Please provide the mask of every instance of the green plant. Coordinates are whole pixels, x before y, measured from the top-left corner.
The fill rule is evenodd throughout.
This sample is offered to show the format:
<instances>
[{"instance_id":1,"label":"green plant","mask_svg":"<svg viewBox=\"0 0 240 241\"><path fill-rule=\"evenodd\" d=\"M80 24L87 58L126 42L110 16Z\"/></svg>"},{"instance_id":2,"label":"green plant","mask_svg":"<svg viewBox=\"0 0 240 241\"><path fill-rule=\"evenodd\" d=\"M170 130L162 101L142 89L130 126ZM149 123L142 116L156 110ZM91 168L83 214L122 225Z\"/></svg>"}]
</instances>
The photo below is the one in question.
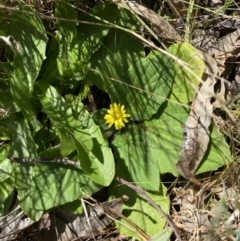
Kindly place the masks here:
<instances>
[{"instance_id":1,"label":"green plant","mask_svg":"<svg viewBox=\"0 0 240 241\"><path fill-rule=\"evenodd\" d=\"M192 86L196 87L205 67L204 63L200 58L196 58L197 51L188 43L171 44L166 51L186 62L195 75L182 68L170 57L156 50L152 50L146 56L143 42L132 33L140 30L141 24L132 12L109 3L100 4L78 19L76 8L68 2L57 1L55 8L57 34L48 33L43 19L31 8L25 5L19 5L19 11L14 11L9 25L3 18L0 32L2 36L13 36L13 48L2 41L7 53L6 61L0 63L1 76L0 103L5 114L0 119L1 140L0 163L1 174L0 179L0 190L2 194L1 215L5 214L10 206L15 188L23 211L34 220L38 220L44 211L85 197L84 193L91 195L104 187L109 187L109 197L118 197L124 194L131 198L124 205L123 214L129 217L150 236L158 233L165 226L165 220L137 194L113 180L114 176L119 176L146 189L148 194L165 212L169 212L169 201L166 195L166 188L161 181L160 174L167 173L178 176L175 166L182 147L182 124L188 118L189 109L187 104L193 99L195 90ZM96 110L94 121L92 114L88 112L82 102L83 92L93 84L108 94L112 103L120 103L125 106L131 120L122 131L115 132L113 140L104 138L105 128L103 110ZM210 147L197 173L214 170L232 161L229 149L222 135L212 126ZM28 158L46 158L65 157L80 163L80 167L56 163L44 163L27 164L12 163L7 157L10 156ZM135 237L135 232L120 226L121 232ZM150 219L149 213L153 214Z\"/></svg>"}]
</instances>

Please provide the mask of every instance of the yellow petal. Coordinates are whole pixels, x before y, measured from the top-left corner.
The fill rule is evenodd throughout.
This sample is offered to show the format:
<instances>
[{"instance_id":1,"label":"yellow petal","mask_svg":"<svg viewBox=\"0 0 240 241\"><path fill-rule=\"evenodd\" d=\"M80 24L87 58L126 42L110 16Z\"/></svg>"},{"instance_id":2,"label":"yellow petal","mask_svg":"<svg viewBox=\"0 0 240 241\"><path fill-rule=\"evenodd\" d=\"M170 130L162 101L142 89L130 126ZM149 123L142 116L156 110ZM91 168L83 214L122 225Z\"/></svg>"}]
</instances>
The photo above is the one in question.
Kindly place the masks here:
<instances>
[{"instance_id":1,"label":"yellow petal","mask_svg":"<svg viewBox=\"0 0 240 241\"><path fill-rule=\"evenodd\" d=\"M110 129L113 124L113 122L111 122L110 124L109 122L108 129L109 127Z\"/></svg>"},{"instance_id":2,"label":"yellow petal","mask_svg":"<svg viewBox=\"0 0 240 241\"><path fill-rule=\"evenodd\" d=\"M113 119L112 115L108 114L104 116L105 121L106 120Z\"/></svg>"}]
</instances>

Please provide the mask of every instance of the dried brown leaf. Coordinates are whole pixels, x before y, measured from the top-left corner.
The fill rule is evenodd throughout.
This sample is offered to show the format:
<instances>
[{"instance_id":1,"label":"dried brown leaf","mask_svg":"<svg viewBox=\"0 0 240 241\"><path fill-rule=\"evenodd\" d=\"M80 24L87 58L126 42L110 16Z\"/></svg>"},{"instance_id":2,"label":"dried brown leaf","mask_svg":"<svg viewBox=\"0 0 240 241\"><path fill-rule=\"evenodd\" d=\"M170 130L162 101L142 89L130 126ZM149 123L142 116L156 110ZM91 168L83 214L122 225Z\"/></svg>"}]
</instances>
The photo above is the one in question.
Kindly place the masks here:
<instances>
[{"instance_id":1,"label":"dried brown leaf","mask_svg":"<svg viewBox=\"0 0 240 241\"><path fill-rule=\"evenodd\" d=\"M214 90L214 86L216 82L215 77L209 76L206 81L204 81L197 94L196 94L191 107L191 111L189 116L187 120L183 126L183 137L182 150L180 156L180 160L177 162L176 167L180 175L187 179L192 181L198 185L202 184L195 178L194 174L200 163L207 149L209 141L209 126L211 122L213 107L211 103L212 97L215 95Z\"/></svg>"}]
</instances>

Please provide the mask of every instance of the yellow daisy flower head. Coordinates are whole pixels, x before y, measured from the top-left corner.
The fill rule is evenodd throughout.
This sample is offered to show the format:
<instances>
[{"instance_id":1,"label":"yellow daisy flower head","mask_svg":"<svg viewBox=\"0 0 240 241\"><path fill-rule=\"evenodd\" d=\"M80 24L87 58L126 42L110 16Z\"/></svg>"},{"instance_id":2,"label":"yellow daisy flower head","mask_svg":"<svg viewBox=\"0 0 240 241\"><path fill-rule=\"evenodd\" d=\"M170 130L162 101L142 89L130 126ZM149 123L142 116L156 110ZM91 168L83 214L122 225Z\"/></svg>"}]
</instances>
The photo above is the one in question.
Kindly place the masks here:
<instances>
[{"instance_id":1,"label":"yellow daisy flower head","mask_svg":"<svg viewBox=\"0 0 240 241\"><path fill-rule=\"evenodd\" d=\"M127 118L131 116L130 115L126 113L125 106L120 104L112 103L114 104L110 104L110 108L105 116L104 115L105 123L109 125L108 126L109 128L114 124L116 130L120 130L120 129L126 125L124 124L128 122Z\"/></svg>"}]
</instances>

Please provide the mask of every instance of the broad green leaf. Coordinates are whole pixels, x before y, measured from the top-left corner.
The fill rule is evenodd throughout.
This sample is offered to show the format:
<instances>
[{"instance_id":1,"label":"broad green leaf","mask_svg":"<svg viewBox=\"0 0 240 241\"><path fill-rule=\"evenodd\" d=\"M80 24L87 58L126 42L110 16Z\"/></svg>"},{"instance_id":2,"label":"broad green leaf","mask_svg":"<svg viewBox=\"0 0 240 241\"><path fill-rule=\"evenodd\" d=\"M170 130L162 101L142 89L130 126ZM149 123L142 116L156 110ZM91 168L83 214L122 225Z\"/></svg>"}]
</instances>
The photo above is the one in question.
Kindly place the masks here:
<instances>
[{"instance_id":1,"label":"broad green leaf","mask_svg":"<svg viewBox=\"0 0 240 241\"><path fill-rule=\"evenodd\" d=\"M139 58L144 57L145 53L144 52L144 48L141 42L130 35L121 30L117 29L110 29L109 34L103 39L102 46L97 53L93 55L92 59L93 67L98 71L104 70L103 74L109 77L114 77L118 73L122 73L120 72L126 71L132 62L136 62ZM127 10L123 9L118 9L118 17L116 21L119 26L123 27L130 28L134 30L139 30L140 26L139 22L133 14ZM100 79L105 77L100 74Z\"/></svg>"},{"instance_id":2,"label":"broad green leaf","mask_svg":"<svg viewBox=\"0 0 240 241\"><path fill-rule=\"evenodd\" d=\"M51 146L52 146L53 141L55 145L59 145L59 140L58 133L56 129L50 122L46 114L44 117L43 113L41 113L42 115L41 122L42 126L38 132L34 133L34 141L38 146L38 152L40 153L44 151ZM57 157L59 157L58 155Z\"/></svg>"},{"instance_id":3,"label":"broad green leaf","mask_svg":"<svg viewBox=\"0 0 240 241\"><path fill-rule=\"evenodd\" d=\"M142 196L126 186L127 185L122 185L115 181L111 184L109 192L112 198L119 197L124 195L128 196L129 200L123 203L123 215L130 219L131 221L144 231L147 235L152 236L162 230L165 225L166 221L158 211L148 203ZM160 206L165 213L169 213L169 200L166 196L167 189L161 184L159 184L159 191L151 192L145 191L147 196L151 198L156 204ZM124 235L134 237L140 240L138 234L137 230L134 230L134 227L131 226L125 220L121 219L120 222L117 222L117 225L121 234ZM121 166L118 166L116 172L116 176L122 176L126 180L132 182L133 180L129 179L128 175L125 169L123 171ZM133 183L138 186L140 183ZM131 230L126 227L130 227L133 229Z\"/></svg>"},{"instance_id":4,"label":"broad green leaf","mask_svg":"<svg viewBox=\"0 0 240 241\"><path fill-rule=\"evenodd\" d=\"M12 133L15 132L15 120L14 118L16 117L9 116L5 119L1 119L0 117L0 124L1 128L5 131L1 133L4 135L5 133L7 137L10 134L12 140Z\"/></svg>"},{"instance_id":5,"label":"broad green leaf","mask_svg":"<svg viewBox=\"0 0 240 241\"><path fill-rule=\"evenodd\" d=\"M0 182L0 216L1 216L5 215L8 211L10 207L12 204L13 199L14 195L14 186L12 180L9 178L5 180ZM1 169L0 171L1 173Z\"/></svg>"},{"instance_id":6,"label":"broad green leaf","mask_svg":"<svg viewBox=\"0 0 240 241\"><path fill-rule=\"evenodd\" d=\"M9 113L6 115L10 115L16 112L20 111L20 109L19 109L10 92L5 90L6 91L0 91L0 104L1 108L3 108Z\"/></svg>"},{"instance_id":7,"label":"broad green leaf","mask_svg":"<svg viewBox=\"0 0 240 241\"><path fill-rule=\"evenodd\" d=\"M124 78L129 78L127 73L125 74L129 67L139 60L145 55L143 44L138 40L127 33L121 30L117 29L111 29L108 34L103 41L102 46L98 52L92 56L92 69L94 70L89 71L85 81L88 83L93 83L103 90L109 94L112 100L118 103L126 102L126 94L132 90L132 88L123 84L129 84L135 85L131 82L129 83L129 80L125 80ZM119 12L117 22L120 26L125 27L130 27L134 30L139 30L140 26L139 22L133 14L127 10L119 9ZM129 108L129 103L127 103L125 107Z\"/></svg>"},{"instance_id":8,"label":"broad green leaf","mask_svg":"<svg viewBox=\"0 0 240 241\"><path fill-rule=\"evenodd\" d=\"M92 181L87 175L85 175L81 169L68 165L60 164L56 165L52 164L35 164L29 194L30 199L36 210L47 210L54 207L76 200L80 198L84 198L86 194L90 196L94 193L100 190L101 186Z\"/></svg>"},{"instance_id":9,"label":"broad green leaf","mask_svg":"<svg viewBox=\"0 0 240 241\"><path fill-rule=\"evenodd\" d=\"M78 118L81 122L85 128L87 128L91 137L93 141L93 147L90 154L90 152L88 152L89 159L90 158L89 162L83 162L82 165L83 170L91 176L96 182L106 186L110 184L114 176L115 172L115 163L113 155L111 150L108 145L106 140L103 137L100 128L94 122L92 117L83 106L81 102L77 98L74 105L79 107L76 110L78 114ZM81 151L79 151L79 155L83 155ZM76 136L78 135L76 132ZM78 145L80 149L80 146Z\"/></svg>"},{"instance_id":10,"label":"broad green leaf","mask_svg":"<svg viewBox=\"0 0 240 241\"><path fill-rule=\"evenodd\" d=\"M176 73L175 74L173 63L169 58L162 54L156 51L152 51L147 57L140 60L135 64L131 65L127 72L123 73L122 79L124 79L125 83L137 88L137 89L130 88L123 84L118 84L117 92L112 95L113 91L110 91L110 95L113 102L117 102L120 98L122 104L128 107L128 112L133 120L142 120L149 119L152 115L156 113L160 105L164 102L168 95L171 89L173 80Z\"/></svg>"},{"instance_id":11,"label":"broad green leaf","mask_svg":"<svg viewBox=\"0 0 240 241\"><path fill-rule=\"evenodd\" d=\"M0 147L0 194L0 216L1 216L5 215L8 211L11 205L12 205L12 201L14 196L14 187L11 173L12 171L12 166L10 162L10 160L6 159L7 154L10 148L10 145L8 145Z\"/></svg>"},{"instance_id":12,"label":"broad green leaf","mask_svg":"<svg viewBox=\"0 0 240 241\"><path fill-rule=\"evenodd\" d=\"M73 38L75 38L77 33L76 28L77 24L76 22L77 18L77 14L75 9L73 5L71 5L70 1L58 1L56 6L55 13L57 17L61 19L57 19L56 26L60 31L57 35L58 40L59 44L59 55L57 60L56 63L57 70L62 77L64 83L64 78L67 79L72 79L73 75L77 72L76 68L77 64L77 58L73 53L73 51L70 51L70 46L72 42Z\"/></svg>"},{"instance_id":13,"label":"broad green leaf","mask_svg":"<svg viewBox=\"0 0 240 241\"><path fill-rule=\"evenodd\" d=\"M101 185L106 186L110 184L114 176L115 170L114 158L112 153L98 126L93 121L89 113L85 110L83 105L80 101L77 105L79 108L72 112L73 106L65 101L58 93L55 88L51 87L45 82L39 81L37 85L40 100L43 106L43 112L47 114L51 119L53 123L60 132L60 137L63 142L60 145L64 154L69 154L76 149L73 145L64 147L64 143L68 141L74 142L78 152L79 161L81 162L81 166L84 172L96 182Z\"/></svg>"},{"instance_id":14,"label":"broad green leaf","mask_svg":"<svg viewBox=\"0 0 240 241\"><path fill-rule=\"evenodd\" d=\"M22 209L30 218L34 220L38 220L42 213L37 212L33 210L34 208L29 197L32 175L33 167L32 165L20 164L14 163L13 166L14 184L18 191L18 198ZM19 115L16 119L15 129L12 135L12 149L9 154L12 156L26 158L32 158L37 157L37 147L34 142L31 131L26 120L23 116Z\"/></svg>"},{"instance_id":15,"label":"broad green leaf","mask_svg":"<svg viewBox=\"0 0 240 241\"><path fill-rule=\"evenodd\" d=\"M6 143L0 146L0 163L6 159L8 155L9 151L11 148L11 143ZM1 125L1 121L0 123Z\"/></svg>"},{"instance_id":16,"label":"broad green leaf","mask_svg":"<svg viewBox=\"0 0 240 241\"><path fill-rule=\"evenodd\" d=\"M176 176L178 175L175 166L176 163L179 159L182 146L183 133L181 125L187 120L188 116L190 110L188 110L179 105L173 104L169 102L159 110L159 115L156 115L152 120L144 122L144 128L147 134L146 133L147 138L146 139L150 146L152 151L153 159L147 155L145 158L152 162L157 161L160 169L160 173L171 173ZM198 174L210 171L216 170L220 167L228 163L233 161L231 155L229 148L222 134L218 132L217 128L214 125L211 129L210 143L209 144L208 150L203 159L196 173Z\"/></svg>"},{"instance_id":17,"label":"broad green leaf","mask_svg":"<svg viewBox=\"0 0 240 241\"><path fill-rule=\"evenodd\" d=\"M76 132L78 133L78 139L82 142L83 142L87 149L91 150L93 145L92 140L88 132L88 130L84 130L82 127L82 123L74 117L73 111L72 110L72 106L63 99L63 98L57 91L54 87L50 86L45 82L43 81L39 81L36 86L38 90L39 98L43 106L43 110L42 111L48 115L51 119L54 125L58 128L63 129L73 135L75 131Z\"/></svg>"},{"instance_id":18,"label":"broad green leaf","mask_svg":"<svg viewBox=\"0 0 240 241\"><path fill-rule=\"evenodd\" d=\"M69 89L74 85L79 85L78 81L84 79L91 65L89 59L98 50L101 45L101 39L108 34L109 29L108 27L98 25L103 21L95 19L97 18L111 22L115 22L117 11L117 6L113 4L101 4L95 7L90 12L83 15L81 19L84 23L79 23L75 30L73 28L74 23L71 23L71 31L66 30L66 25L70 24L70 23L63 23L64 21L59 22L58 25L62 31L67 31L67 36L72 36L66 39L65 35L57 35L55 40L50 43L51 52L49 52L48 58L45 64L46 68L42 78L49 83L54 83L60 80L63 85L67 85ZM61 9L58 10L59 17L63 18L67 14L62 7L64 5L61 1ZM71 82L66 82L66 79L71 80ZM96 18L88 15L91 14ZM54 56L51 55L54 51ZM68 8L72 8L69 5Z\"/></svg>"},{"instance_id":19,"label":"broad green leaf","mask_svg":"<svg viewBox=\"0 0 240 241\"><path fill-rule=\"evenodd\" d=\"M136 197L136 202L133 206L129 206L124 203L123 208L123 215L127 216L131 220L139 227L145 231L149 236L151 236L157 233L162 230L165 225L166 221L164 217L153 207L146 201L142 199L142 197L136 194L129 197L132 198ZM161 206L162 210L167 214L169 210L169 201L166 195L166 188L164 188L164 193L157 192L153 193L146 191L146 193L157 205ZM117 225L121 234L125 234L125 235L138 238L136 230L131 231L121 224L122 223L128 226L128 223L122 220L120 221L122 222Z\"/></svg>"},{"instance_id":20,"label":"broad green leaf","mask_svg":"<svg viewBox=\"0 0 240 241\"><path fill-rule=\"evenodd\" d=\"M72 202L67 203L63 205L62 204L62 209L67 210L72 213L77 214L82 214L84 212L82 204L81 199L77 199L79 200L76 200Z\"/></svg>"},{"instance_id":21,"label":"broad green leaf","mask_svg":"<svg viewBox=\"0 0 240 241\"><path fill-rule=\"evenodd\" d=\"M148 190L156 191L159 190L160 177L158 164L155 158L152 143L148 139L147 133L144 129L140 128L136 125L132 125L127 127L124 132L116 135L113 144L115 156L118 161L117 165L118 169L121 169L124 174L128 173L128 176L131 177L132 181L136 183L140 186Z\"/></svg>"},{"instance_id":22,"label":"broad green leaf","mask_svg":"<svg viewBox=\"0 0 240 241\"><path fill-rule=\"evenodd\" d=\"M172 229L166 228L163 229L163 230L156 234L152 237L151 236L151 241L168 241L170 238L172 234Z\"/></svg>"},{"instance_id":23,"label":"broad green leaf","mask_svg":"<svg viewBox=\"0 0 240 241\"><path fill-rule=\"evenodd\" d=\"M115 165L113 155L110 148L108 147L106 143L99 143L98 141L104 140L103 139L103 137L98 136L101 138L94 139L93 146L92 150L90 151L85 148L83 144L79 142L77 138L75 140L75 145L77 146L78 154L79 159L84 161L81 162L81 166L86 174L87 174L96 182L104 186L108 186L110 184L114 177L115 171ZM95 130L99 133L101 133L99 127Z\"/></svg>"},{"instance_id":24,"label":"broad green leaf","mask_svg":"<svg viewBox=\"0 0 240 241\"><path fill-rule=\"evenodd\" d=\"M175 100L179 102L186 103L188 103L193 100L194 94L200 81L185 69L175 64L175 66L176 76L175 76L172 88L171 93L170 99ZM186 43L175 44L171 45L168 50L172 54L182 60L186 62L188 67L189 68L200 78L202 77L205 66L204 61L201 59L196 50L191 44L184 42Z\"/></svg>"},{"instance_id":25,"label":"broad green leaf","mask_svg":"<svg viewBox=\"0 0 240 241\"><path fill-rule=\"evenodd\" d=\"M0 65L0 71L1 69L0 75L1 79L0 77L0 89L1 91L5 90L3 91L8 91L9 89L9 85L7 81L6 83L6 79L8 82L11 77L13 71L13 67L11 63L7 62L1 62Z\"/></svg>"},{"instance_id":26,"label":"broad green leaf","mask_svg":"<svg viewBox=\"0 0 240 241\"><path fill-rule=\"evenodd\" d=\"M55 9L55 16L64 20L57 19L56 21L56 25L57 29L59 29L64 39L64 42L67 44L71 42L76 33L76 29L77 15L75 8L71 3L70 1L63 1L59 0L61 1L57 1Z\"/></svg>"},{"instance_id":27,"label":"broad green leaf","mask_svg":"<svg viewBox=\"0 0 240 241\"><path fill-rule=\"evenodd\" d=\"M169 102L162 106L157 114L149 121L145 121L143 124L128 126L123 133L117 134L113 143L116 156L118 160L118 164L132 179L132 181L136 182L141 186L149 190L156 190L158 181L160 182L158 173L171 173L176 177L178 174L175 165L179 159L182 146L183 132L181 127L188 117L189 110L186 109L179 105L177 105ZM231 155L229 148L222 134L218 132L216 127L214 125L211 129L211 135L208 150L196 173L197 174L215 170L228 163L233 161Z\"/></svg>"},{"instance_id":28,"label":"broad green leaf","mask_svg":"<svg viewBox=\"0 0 240 241\"><path fill-rule=\"evenodd\" d=\"M53 123L57 125L57 126L69 128L73 127L73 128L77 126L77 121L74 117L72 112L71 105L67 103L54 87L50 86L49 84L44 81L39 81L36 85L36 91L38 95L43 106L42 112L46 113L51 119ZM62 115L62 114L64 114L64 119ZM81 126L79 122L78 125L80 125Z\"/></svg>"},{"instance_id":29,"label":"broad green leaf","mask_svg":"<svg viewBox=\"0 0 240 241\"><path fill-rule=\"evenodd\" d=\"M18 199L20 203L20 205L25 214L33 220L38 221L41 217L43 213L42 211L39 211L35 209L35 205L32 201L32 199L30 196L30 192L32 184L33 166L33 164L22 164L14 163L13 166L13 174L15 178L14 183L15 186L18 192Z\"/></svg>"},{"instance_id":30,"label":"broad green leaf","mask_svg":"<svg viewBox=\"0 0 240 241\"><path fill-rule=\"evenodd\" d=\"M69 165L59 164L49 164L45 163L41 164L31 164L23 163L21 164L15 163L13 173L15 178L14 183L18 191L18 197L21 207L26 214L34 220L38 220L41 216L43 211L77 199L84 196L81 190L90 195L94 192L98 191L101 186L94 184L94 182L82 172L80 168L73 167ZM16 124L16 133L13 134L13 153L17 153L19 157L37 157L36 151L36 147L32 138L30 130L25 120L19 117Z\"/></svg>"},{"instance_id":31,"label":"broad green leaf","mask_svg":"<svg viewBox=\"0 0 240 241\"><path fill-rule=\"evenodd\" d=\"M71 134L64 129L58 128L58 130L60 137L60 143L61 155L63 156L67 156L69 155L76 150L76 147L74 143L74 140Z\"/></svg>"},{"instance_id":32,"label":"broad green leaf","mask_svg":"<svg viewBox=\"0 0 240 241\"><path fill-rule=\"evenodd\" d=\"M209 171L213 171L224 165L228 165L229 163L233 162L233 158L231 155L230 149L228 144L227 143L223 134L219 132L218 128L215 126L211 126L210 129L211 132L210 141L207 151L199 167L196 172L196 174L204 173Z\"/></svg>"},{"instance_id":33,"label":"broad green leaf","mask_svg":"<svg viewBox=\"0 0 240 241\"><path fill-rule=\"evenodd\" d=\"M160 105L165 101L170 91L175 74L174 64L170 58L156 51L152 51L148 57L142 58L142 44L129 35L118 30L113 30L107 37L108 42L104 43L108 48L103 48L95 55L93 60L95 65L93 66L96 72L89 72L87 79L88 83L93 83L105 91L109 94L112 102L120 103L125 105L130 115L132 120L140 120L149 119L152 115L156 113ZM123 40L127 41L126 47L121 46Z\"/></svg>"},{"instance_id":34,"label":"broad green leaf","mask_svg":"<svg viewBox=\"0 0 240 241\"><path fill-rule=\"evenodd\" d=\"M12 156L26 158L33 158L38 156L37 152L37 148L36 144L35 144L32 136L32 132L25 118L20 114L19 114L15 120L15 128L13 133L12 134L12 148L10 152Z\"/></svg>"},{"instance_id":35,"label":"broad green leaf","mask_svg":"<svg viewBox=\"0 0 240 241\"><path fill-rule=\"evenodd\" d=\"M0 140L2 141L7 140L11 140L11 132L3 127L4 126L0 126Z\"/></svg>"},{"instance_id":36,"label":"broad green leaf","mask_svg":"<svg viewBox=\"0 0 240 241\"><path fill-rule=\"evenodd\" d=\"M87 79L89 83L91 82L101 88L109 94L112 102L124 104L127 108L132 120L140 120L149 119L152 115L156 113L159 107L165 100L171 89L171 98L183 102L188 102L192 100L195 91L192 85L196 86L197 80L185 70L181 68L167 56L154 50L146 57L142 59L140 53L134 62L134 57L128 59L128 55L137 53L136 48L140 44L133 40L125 33L117 33L118 30L113 30L107 37L105 41L109 40L105 44L108 48L103 48L95 54L93 61L96 72L89 72ZM190 44L176 44L169 47L169 52L174 54L189 64L189 68L198 76L201 77L205 66L195 50ZM117 36L121 39L128 39L128 43L127 55L120 52L127 49L122 47L114 40ZM122 56L124 56L125 60L121 60ZM121 37L118 35L127 35ZM111 46L115 43L114 47Z\"/></svg>"},{"instance_id":37,"label":"broad green leaf","mask_svg":"<svg viewBox=\"0 0 240 241\"><path fill-rule=\"evenodd\" d=\"M48 148L41 152L40 153L40 157L43 158L57 158L61 156L61 151L59 145L56 146Z\"/></svg>"},{"instance_id":38,"label":"broad green leaf","mask_svg":"<svg viewBox=\"0 0 240 241\"><path fill-rule=\"evenodd\" d=\"M93 54L97 51L102 44L101 39L106 36L109 32L109 28L105 26L101 26L100 24L104 24L103 20L107 21L111 23L114 23L116 19L118 10L117 6L114 4L110 4L101 4L94 7L93 10L85 14L81 20L87 23L79 23L77 30L78 33L76 37L72 42L71 49L80 62L81 63L88 62Z\"/></svg>"},{"instance_id":39,"label":"broad green leaf","mask_svg":"<svg viewBox=\"0 0 240 241\"><path fill-rule=\"evenodd\" d=\"M10 84L12 96L19 107L25 116L31 121L33 126L37 129L39 128L38 123L35 117L36 104L32 95L34 88L34 84L37 77L40 71L41 66L45 56L47 37L45 33L45 29L43 24L40 18L33 12L31 8L19 6L20 10L24 11L14 11L12 16L11 25L11 32L19 48L19 52L15 54L13 65L14 69ZM29 14L26 13L27 10Z\"/></svg>"},{"instance_id":40,"label":"broad green leaf","mask_svg":"<svg viewBox=\"0 0 240 241\"><path fill-rule=\"evenodd\" d=\"M11 161L5 157L2 161L1 159L0 166L0 182L3 182L10 177L12 170L12 168Z\"/></svg>"},{"instance_id":41,"label":"broad green leaf","mask_svg":"<svg viewBox=\"0 0 240 241\"><path fill-rule=\"evenodd\" d=\"M32 93L34 83L39 73L42 63L45 58L45 54L47 41L47 37L45 32L45 28L41 20L33 11L30 7L25 6L19 7L24 11L14 11L12 18L11 25L11 32L19 46L19 53L15 55L14 64L16 74L20 74L21 75L14 78L18 78L19 82L25 84L26 88L29 92L27 93ZM29 14L25 13L29 11Z\"/></svg>"}]
</instances>

